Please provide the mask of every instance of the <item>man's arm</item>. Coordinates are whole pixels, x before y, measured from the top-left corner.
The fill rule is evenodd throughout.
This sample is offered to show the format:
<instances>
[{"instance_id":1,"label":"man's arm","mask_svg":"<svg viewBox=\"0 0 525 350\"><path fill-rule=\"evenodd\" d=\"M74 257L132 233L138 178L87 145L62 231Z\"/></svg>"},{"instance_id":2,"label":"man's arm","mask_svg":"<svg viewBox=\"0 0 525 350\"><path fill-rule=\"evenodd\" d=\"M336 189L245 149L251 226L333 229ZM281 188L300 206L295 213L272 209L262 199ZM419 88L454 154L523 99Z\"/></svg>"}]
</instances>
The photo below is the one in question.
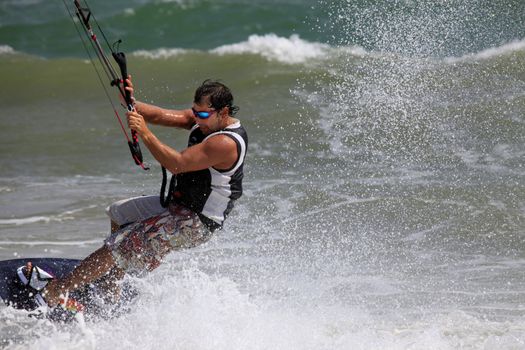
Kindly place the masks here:
<instances>
[{"instance_id":1,"label":"man's arm","mask_svg":"<svg viewBox=\"0 0 525 350\"><path fill-rule=\"evenodd\" d=\"M190 130L194 123L193 114L192 109L178 110L174 110L166 109L139 101L135 101L135 110L144 117L145 120L149 123L158 125L182 128Z\"/></svg>"},{"instance_id":2,"label":"man's arm","mask_svg":"<svg viewBox=\"0 0 525 350\"><path fill-rule=\"evenodd\" d=\"M129 127L137 131L143 142L157 161L168 170L174 174L200 170L212 167L219 169L229 169L234 165L238 157L237 150L237 145L234 140L227 136L223 135L216 135L209 138L203 142L187 148L180 152L162 143L149 129L143 117L136 112L127 112Z\"/></svg>"},{"instance_id":3,"label":"man's arm","mask_svg":"<svg viewBox=\"0 0 525 350\"><path fill-rule=\"evenodd\" d=\"M157 106L135 100L134 95L134 87L131 79L131 75L128 75L126 82L127 83L125 89L130 92L133 102L135 110L144 117L145 120L149 123L166 126L176 127L190 130L194 124L193 113L191 109L179 110L173 110L161 108Z\"/></svg>"}]
</instances>

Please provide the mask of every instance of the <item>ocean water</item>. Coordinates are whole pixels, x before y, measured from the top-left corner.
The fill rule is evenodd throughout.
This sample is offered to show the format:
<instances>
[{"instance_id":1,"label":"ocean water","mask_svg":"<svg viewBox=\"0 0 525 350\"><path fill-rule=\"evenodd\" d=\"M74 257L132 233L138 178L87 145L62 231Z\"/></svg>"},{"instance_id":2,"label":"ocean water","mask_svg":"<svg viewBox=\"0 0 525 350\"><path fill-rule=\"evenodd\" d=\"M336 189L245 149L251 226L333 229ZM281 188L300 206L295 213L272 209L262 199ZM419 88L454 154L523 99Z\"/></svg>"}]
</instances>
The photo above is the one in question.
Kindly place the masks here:
<instances>
[{"instance_id":1,"label":"ocean water","mask_svg":"<svg viewBox=\"0 0 525 350\"><path fill-rule=\"evenodd\" d=\"M141 294L133 311L115 320L94 322L81 319L67 326L28 318L27 313L0 306L0 349L525 349L525 1L447 1L181 0L88 2L111 44L121 38L120 48L126 52L139 99L167 107L189 107L195 87L206 78L221 79L233 89L241 120L250 136L243 195L222 231L204 246L170 255L162 266L144 278L133 280ZM121 130L62 1L6 0L0 2L0 259L39 257L83 258L101 245L110 228L103 209L112 202L130 196L158 193L161 169L143 146L148 173L134 165ZM186 132L152 127L162 141L179 150L185 146Z\"/></svg>"}]
</instances>

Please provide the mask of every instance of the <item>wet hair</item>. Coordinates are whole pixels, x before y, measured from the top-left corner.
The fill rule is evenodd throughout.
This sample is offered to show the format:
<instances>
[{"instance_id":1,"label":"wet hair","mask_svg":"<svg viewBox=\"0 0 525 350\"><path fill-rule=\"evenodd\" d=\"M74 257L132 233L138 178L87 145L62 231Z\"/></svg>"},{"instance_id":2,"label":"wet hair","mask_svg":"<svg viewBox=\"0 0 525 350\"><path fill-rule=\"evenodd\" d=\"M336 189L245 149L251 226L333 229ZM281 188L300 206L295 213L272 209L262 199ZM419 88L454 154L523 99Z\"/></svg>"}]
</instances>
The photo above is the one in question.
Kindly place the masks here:
<instances>
[{"instance_id":1,"label":"wet hair","mask_svg":"<svg viewBox=\"0 0 525 350\"><path fill-rule=\"evenodd\" d=\"M203 102L206 97L207 97L210 104L210 107L218 111L225 107L228 107L230 116L234 116L240 108L234 105L233 104L233 96L229 88L223 84L218 81L207 79L199 86L195 92L194 103L199 104Z\"/></svg>"}]
</instances>

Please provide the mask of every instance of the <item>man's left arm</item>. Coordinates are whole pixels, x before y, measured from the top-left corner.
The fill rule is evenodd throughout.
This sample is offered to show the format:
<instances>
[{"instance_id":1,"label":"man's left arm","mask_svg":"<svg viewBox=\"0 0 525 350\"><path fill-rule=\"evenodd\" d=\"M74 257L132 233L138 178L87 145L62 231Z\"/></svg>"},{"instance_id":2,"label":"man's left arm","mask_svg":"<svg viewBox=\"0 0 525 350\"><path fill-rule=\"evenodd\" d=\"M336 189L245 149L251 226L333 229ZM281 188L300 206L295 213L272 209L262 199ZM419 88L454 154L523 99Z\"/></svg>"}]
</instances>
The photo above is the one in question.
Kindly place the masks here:
<instances>
[{"instance_id":1,"label":"man's left arm","mask_svg":"<svg viewBox=\"0 0 525 350\"><path fill-rule=\"evenodd\" d=\"M237 152L237 146L234 140L227 136L219 134L211 137L201 143L195 145L187 148L180 152L164 144L150 131L141 115L135 112L128 112L128 122L131 129L136 130L143 142L157 161L168 170L174 174L200 170L212 167L219 169L227 169L232 167L235 163L238 157Z\"/></svg>"}]
</instances>

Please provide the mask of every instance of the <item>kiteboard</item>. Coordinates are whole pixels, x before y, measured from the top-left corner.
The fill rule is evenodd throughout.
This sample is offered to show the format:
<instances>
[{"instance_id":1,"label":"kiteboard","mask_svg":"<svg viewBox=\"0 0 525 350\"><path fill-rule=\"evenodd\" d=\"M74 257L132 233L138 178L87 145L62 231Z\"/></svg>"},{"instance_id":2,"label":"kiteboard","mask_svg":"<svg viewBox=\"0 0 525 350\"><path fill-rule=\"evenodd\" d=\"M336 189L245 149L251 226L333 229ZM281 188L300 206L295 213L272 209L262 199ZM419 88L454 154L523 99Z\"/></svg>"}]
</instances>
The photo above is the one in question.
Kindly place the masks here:
<instances>
[{"instance_id":1,"label":"kiteboard","mask_svg":"<svg viewBox=\"0 0 525 350\"><path fill-rule=\"evenodd\" d=\"M67 295L66 299L58 306L52 308L48 308L40 292L51 279L62 278L68 274L79 264L81 260L58 258L25 258L0 261L0 298L7 306L28 311L28 315L32 317L45 318L55 321L68 322L73 320L79 313L88 318L101 318L105 319L117 317L131 308L131 304L137 295L136 291L128 282L122 285L120 295L117 301L108 297L106 291L95 283L88 285Z\"/></svg>"}]
</instances>

